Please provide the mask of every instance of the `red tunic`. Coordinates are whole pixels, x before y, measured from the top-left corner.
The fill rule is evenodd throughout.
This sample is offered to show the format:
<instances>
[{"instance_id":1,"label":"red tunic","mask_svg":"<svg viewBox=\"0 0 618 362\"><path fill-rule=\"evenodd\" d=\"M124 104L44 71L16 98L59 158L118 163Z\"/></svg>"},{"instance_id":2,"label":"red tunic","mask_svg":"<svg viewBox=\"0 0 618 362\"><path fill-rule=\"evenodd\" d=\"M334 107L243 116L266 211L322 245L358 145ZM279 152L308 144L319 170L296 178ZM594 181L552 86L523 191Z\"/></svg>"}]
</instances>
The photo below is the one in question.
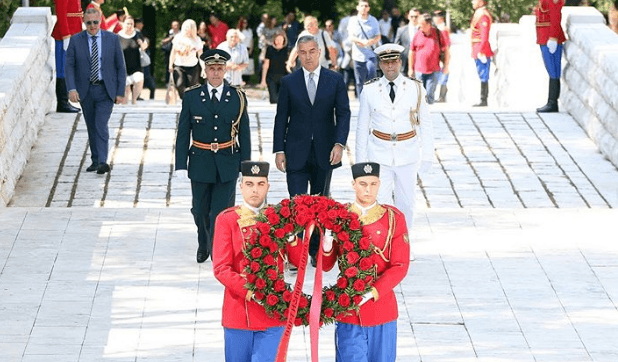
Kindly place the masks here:
<instances>
[{"instance_id":1,"label":"red tunic","mask_svg":"<svg viewBox=\"0 0 618 362\"><path fill-rule=\"evenodd\" d=\"M255 229L255 213L243 206L235 206L225 210L217 216L213 244L213 269L215 277L225 286L224 299L222 311L222 325L227 328L250 330L264 330L271 327L285 325L285 323L269 316L263 307L250 298L251 293L245 288L246 280L242 265L244 259L243 250L247 241ZM291 263L297 265L302 253L302 243L289 244L286 251ZM336 258L335 253L330 253L330 256L325 256L324 261L325 267L334 265ZM280 270L283 270L283 254L277 258L277 264Z\"/></svg>"},{"instance_id":2,"label":"red tunic","mask_svg":"<svg viewBox=\"0 0 618 362\"><path fill-rule=\"evenodd\" d=\"M561 24L561 11L564 4L564 0L539 0L539 2L535 8L536 18L536 22L537 44L542 45L546 45L548 40L552 38L556 40L558 44L564 43L566 39Z\"/></svg>"},{"instance_id":3,"label":"red tunic","mask_svg":"<svg viewBox=\"0 0 618 362\"><path fill-rule=\"evenodd\" d=\"M226 35L229 28L227 24L222 21L220 21L217 26L210 24L208 27L208 32L211 38L211 46L214 50L218 45L226 40Z\"/></svg>"},{"instance_id":4,"label":"red tunic","mask_svg":"<svg viewBox=\"0 0 618 362\"><path fill-rule=\"evenodd\" d=\"M52 37L56 40L62 40L73 35L79 33L82 29L83 17L80 0L54 0L57 20L52 33Z\"/></svg>"},{"instance_id":5,"label":"red tunic","mask_svg":"<svg viewBox=\"0 0 618 362\"><path fill-rule=\"evenodd\" d=\"M477 9L474 14L471 24L471 32L472 58L476 59L479 52L488 57L494 56L489 41L489 35L492 22L492 17L488 10L484 6Z\"/></svg>"},{"instance_id":6,"label":"red tunic","mask_svg":"<svg viewBox=\"0 0 618 362\"><path fill-rule=\"evenodd\" d=\"M377 278L374 283L373 298L360 307L360 312L337 320L341 322L364 326L374 326L384 324L396 320L398 316L397 301L393 289L406 277L410 261L410 248L405 217L399 210L392 206L386 205L376 205L364 215L360 217L363 235L369 237L375 248L373 257L377 265ZM360 211L353 203L349 210L360 215Z\"/></svg>"}]
</instances>

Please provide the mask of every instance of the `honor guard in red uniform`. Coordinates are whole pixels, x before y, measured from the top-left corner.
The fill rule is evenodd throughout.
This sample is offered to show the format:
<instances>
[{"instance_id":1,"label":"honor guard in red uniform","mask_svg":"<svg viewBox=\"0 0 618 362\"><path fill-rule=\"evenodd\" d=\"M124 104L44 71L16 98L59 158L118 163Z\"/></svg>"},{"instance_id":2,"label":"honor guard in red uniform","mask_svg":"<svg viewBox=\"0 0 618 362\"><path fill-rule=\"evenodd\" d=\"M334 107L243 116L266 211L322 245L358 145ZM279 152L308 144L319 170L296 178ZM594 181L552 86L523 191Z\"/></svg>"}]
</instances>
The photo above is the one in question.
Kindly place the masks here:
<instances>
[{"instance_id":1,"label":"honor guard in red uniform","mask_svg":"<svg viewBox=\"0 0 618 362\"><path fill-rule=\"evenodd\" d=\"M253 293L245 288L246 280L244 273L246 259L243 253L245 244L255 230L256 222L255 218L263 208L267 206L265 201L269 187L268 176L269 166L267 162L243 161L241 165L241 191L244 201L242 205L229 208L217 216L213 248L213 268L215 277L225 286L224 299L222 311L222 324L224 328L225 348L225 362L272 362L275 358L285 323L268 315L263 307L253 300ZM293 238L286 250L277 260L278 270L283 270L284 264L283 255L287 254L291 262L297 265L303 250L297 238ZM328 257L326 262L332 267L335 263L336 254L332 252L332 241L323 245L324 256Z\"/></svg>"},{"instance_id":2,"label":"honor guard in red uniform","mask_svg":"<svg viewBox=\"0 0 618 362\"><path fill-rule=\"evenodd\" d=\"M494 55L489 42L489 35L492 22L492 17L486 6L486 0L472 0L472 4L475 11L471 24L471 33L472 57L475 61L478 75L481 81L481 101L474 106L487 106L488 90L488 84L490 69L491 57Z\"/></svg>"},{"instance_id":3,"label":"honor guard in red uniform","mask_svg":"<svg viewBox=\"0 0 618 362\"><path fill-rule=\"evenodd\" d=\"M83 15L80 0L54 0L57 20L52 33L55 43L56 77L57 112L70 113L78 113L80 109L73 106L68 102L68 91L66 85L64 70L65 60L65 52L69 45L70 37L82 31L82 23Z\"/></svg>"},{"instance_id":4,"label":"honor guard in red uniform","mask_svg":"<svg viewBox=\"0 0 618 362\"><path fill-rule=\"evenodd\" d=\"M380 185L379 173L381 165L371 162L364 162L352 165L353 185L356 195L355 203L350 204L349 209L360 216L363 236L369 238L374 248L373 258L376 264L376 278L371 292L364 295L358 312L339 319L335 330L336 360L340 362L372 361L391 362L396 360L397 321L398 315L397 301L393 289L406 277L410 261L410 247L405 217L399 210L392 206L377 204L376 199Z\"/></svg>"},{"instance_id":5,"label":"honor guard in red uniform","mask_svg":"<svg viewBox=\"0 0 618 362\"><path fill-rule=\"evenodd\" d=\"M561 11L564 4L564 0L540 0L535 8L536 18L536 24L537 42L540 46L541 51L546 69L549 75L549 93L547 105L537 109L537 112L559 112L558 101L560 93L561 61L562 50L563 44L566 39L561 24Z\"/></svg>"}]
</instances>

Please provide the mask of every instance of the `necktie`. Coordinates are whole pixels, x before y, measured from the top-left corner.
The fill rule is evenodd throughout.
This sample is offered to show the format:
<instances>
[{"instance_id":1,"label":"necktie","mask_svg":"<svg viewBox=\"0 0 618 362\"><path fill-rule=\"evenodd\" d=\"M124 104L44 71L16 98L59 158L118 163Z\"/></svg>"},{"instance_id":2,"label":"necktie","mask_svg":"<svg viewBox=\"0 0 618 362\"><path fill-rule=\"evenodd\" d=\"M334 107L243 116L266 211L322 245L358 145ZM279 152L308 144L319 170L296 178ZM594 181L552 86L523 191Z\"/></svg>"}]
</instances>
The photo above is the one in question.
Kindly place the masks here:
<instances>
[{"instance_id":1,"label":"necktie","mask_svg":"<svg viewBox=\"0 0 618 362\"><path fill-rule=\"evenodd\" d=\"M389 94L391 101L394 102L395 97L394 86L394 82L389 82L389 84L391 87Z\"/></svg>"},{"instance_id":2,"label":"necktie","mask_svg":"<svg viewBox=\"0 0 618 362\"><path fill-rule=\"evenodd\" d=\"M92 39L91 56L91 68L90 81L93 82L97 82L99 79L98 75L99 67L99 61L97 40L96 36L92 36L91 39Z\"/></svg>"},{"instance_id":3,"label":"necktie","mask_svg":"<svg viewBox=\"0 0 618 362\"><path fill-rule=\"evenodd\" d=\"M216 98L217 89L212 89L212 102L214 106L218 105L219 102L217 96Z\"/></svg>"},{"instance_id":4,"label":"necktie","mask_svg":"<svg viewBox=\"0 0 618 362\"><path fill-rule=\"evenodd\" d=\"M311 102L312 106L313 104L315 99L316 93L316 85L314 79L314 74L312 71L309 75L309 80L307 89L308 91L309 98Z\"/></svg>"}]
</instances>

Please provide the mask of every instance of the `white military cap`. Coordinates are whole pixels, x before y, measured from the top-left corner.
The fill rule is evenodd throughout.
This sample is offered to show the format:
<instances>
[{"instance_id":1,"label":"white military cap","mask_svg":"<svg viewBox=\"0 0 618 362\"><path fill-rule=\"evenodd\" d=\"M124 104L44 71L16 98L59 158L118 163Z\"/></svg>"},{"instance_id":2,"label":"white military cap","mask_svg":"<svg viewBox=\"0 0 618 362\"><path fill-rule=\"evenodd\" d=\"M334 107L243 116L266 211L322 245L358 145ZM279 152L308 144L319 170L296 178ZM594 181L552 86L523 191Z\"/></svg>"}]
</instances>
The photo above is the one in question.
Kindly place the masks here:
<instances>
[{"instance_id":1,"label":"white military cap","mask_svg":"<svg viewBox=\"0 0 618 362\"><path fill-rule=\"evenodd\" d=\"M380 60L390 60L397 59L401 57L401 53L406 49L400 45L392 43L388 43L380 46L374 50L375 54L377 55Z\"/></svg>"}]
</instances>

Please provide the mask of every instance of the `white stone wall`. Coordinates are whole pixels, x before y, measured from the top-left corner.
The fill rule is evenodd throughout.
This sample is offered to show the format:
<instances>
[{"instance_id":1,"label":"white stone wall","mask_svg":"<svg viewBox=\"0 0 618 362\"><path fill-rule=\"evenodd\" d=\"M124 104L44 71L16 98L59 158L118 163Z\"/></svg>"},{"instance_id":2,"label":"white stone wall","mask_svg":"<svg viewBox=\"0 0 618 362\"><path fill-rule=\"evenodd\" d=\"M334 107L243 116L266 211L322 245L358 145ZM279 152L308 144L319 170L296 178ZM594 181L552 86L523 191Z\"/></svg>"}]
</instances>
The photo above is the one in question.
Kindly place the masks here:
<instances>
[{"instance_id":1,"label":"white stone wall","mask_svg":"<svg viewBox=\"0 0 618 362\"><path fill-rule=\"evenodd\" d=\"M11 26L0 42L0 207L6 206L13 194L15 186L25 167L32 147L36 143L37 134L46 114L55 107L55 71L53 51L53 41L51 37L53 22L50 9L42 7L18 8L11 21Z\"/></svg>"},{"instance_id":2,"label":"white stone wall","mask_svg":"<svg viewBox=\"0 0 618 362\"><path fill-rule=\"evenodd\" d=\"M566 61L566 65L563 69L560 104L563 110L568 111L586 131L591 139L596 143L602 153L609 158L614 165L618 166L618 35L610 30L606 25L602 14L593 8L574 8L564 8L563 13L564 27L567 31L569 41L565 44L564 57Z\"/></svg>"}]
</instances>

